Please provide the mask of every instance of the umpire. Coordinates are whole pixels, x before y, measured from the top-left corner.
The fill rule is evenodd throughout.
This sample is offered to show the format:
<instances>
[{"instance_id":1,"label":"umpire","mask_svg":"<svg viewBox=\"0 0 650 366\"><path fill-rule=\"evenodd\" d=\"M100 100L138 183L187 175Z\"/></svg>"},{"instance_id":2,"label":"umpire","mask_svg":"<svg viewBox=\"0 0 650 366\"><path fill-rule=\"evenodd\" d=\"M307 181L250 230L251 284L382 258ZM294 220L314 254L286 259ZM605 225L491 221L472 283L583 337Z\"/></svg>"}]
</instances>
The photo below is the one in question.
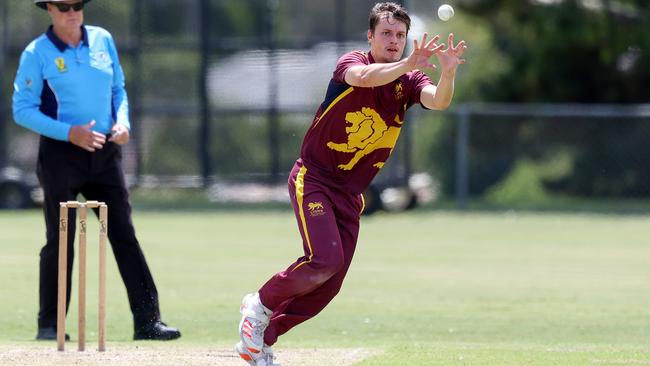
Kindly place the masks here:
<instances>
[{"instance_id":1,"label":"umpire","mask_svg":"<svg viewBox=\"0 0 650 366\"><path fill-rule=\"evenodd\" d=\"M34 0L35 5L48 11L52 23L48 30L29 44L22 54L14 84L13 107L14 118L17 123L41 135L37 166L37 174L44 191L44 211L46 227L46 243L40 253L40 271L38 327L37 340L56 340L58 241L59 202L73 200L81 193L87 200L105 201L108 206L108 236L127 292L134 323L134 339L169 340L181 337L179 330L169 327L161 321L156 287L135 233L131 218L131 209L121 164L121 146L129 141L128 101L124 85L124 76L111 34L102 28L83 24L83 8L91 0ZM69 220L67 285L70 289L75 227L74 215ZM71 299L68 291L67 305Z\"/></svg>"}]
</instances>

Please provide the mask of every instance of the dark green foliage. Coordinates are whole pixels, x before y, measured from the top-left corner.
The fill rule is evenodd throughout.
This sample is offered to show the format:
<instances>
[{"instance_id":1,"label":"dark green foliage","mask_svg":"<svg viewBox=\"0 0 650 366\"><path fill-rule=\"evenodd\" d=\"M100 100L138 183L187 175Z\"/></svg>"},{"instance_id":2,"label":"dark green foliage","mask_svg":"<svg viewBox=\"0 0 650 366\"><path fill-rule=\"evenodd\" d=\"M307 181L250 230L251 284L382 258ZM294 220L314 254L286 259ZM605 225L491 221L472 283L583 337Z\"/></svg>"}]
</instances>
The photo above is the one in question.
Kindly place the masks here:
<instances>
[{"instance_id":1,"label":"dark green foliage","mask_svg":"<svg viewBox=\"0 0 650 366\"><path fill-rule=\"evenodd\" d=\"M453 108L466 101L582 103L647 103L650 79L650 2L645 0L559 1L549 4L536 0L454 0L457 15L453 22L441 23L433 19L436 2L416 0L406 3L428 31L443 34L452 31L469 42L468 63L459 70ZM133 109L140 112L133 124L139 127L144 174L200 174L197 147L200 113L200 88L202 84L199 21L202 11L199 0L157 0L121 1L99 0L90 3L86 11L87 23L107 27L115 37L126 74ZM640 197L650 195L650 165L643 160L649 155L650 122L637 120L538 119L534 118L490 118L474 116L470 132L470 193L476 196L490 194L493 188L504 184L524 163L535 165L523 171L539 170L535 177L547 192L576 196ZM207 0L209 51L208 70L222 59L241 51L268 49L271 38L268 32L272 21L274 46L279 50L307 50L321 42L364 41L368 10L374 1L359 0L285 1L252 0L248 1ZM268 174L271 168L269 124L264 111L231 114L219 110L221 104L210 97L212 111L210 156L215 175L233 177ZM10 121L10 95L19 53L27 43L47 27L47 14L35 8L30 0L1 2L3 57L0 99L4 133L0 133L0 141L5 150L27 132ZM455 119L438 113L418 113L418 131L414 134L412 171L429 171L439 178L446 194L454 191ZM304 114L279 112L279 169L290 169L319 99ZM401 163L398 152L388 164ZM276 5L273 17L268 17L269 7ZM268 94L266 87L250 93ZM603 8L584 5L603 3ZM268 61L260 58L260 67Z\"/></svg>"},{"instance_id":2,"label":"dark green foliage","mask_svg":"<svg viewBox=\"0 0 650 366\"><path fill-rule=\"evenodd\" d=\"M549 5L539 1L487 1L466 1L458 5L462 10L482 19L488 18L496 44L510 62L512 70L487 83L479 82L477 86L482 90L484 100L502 102L605 103L648 103L647 87L650 82L650 55L647 51L650 47L650 7L646 1L603 1L603 7L588 7L584 1L568 0ZM495 123L493 119L486 123L477 122L472 124L470 147L471 154L470 191L477 195L510 171L515 155L540 159L556 155L557 150L570 151L572 168L567 174L544 182L548 190L574 195L599 196L650 196L650 165L643 163L639 157L648 155L648 121L566 121L562 124L527 121Z\"/></svg>"}]
</instances>

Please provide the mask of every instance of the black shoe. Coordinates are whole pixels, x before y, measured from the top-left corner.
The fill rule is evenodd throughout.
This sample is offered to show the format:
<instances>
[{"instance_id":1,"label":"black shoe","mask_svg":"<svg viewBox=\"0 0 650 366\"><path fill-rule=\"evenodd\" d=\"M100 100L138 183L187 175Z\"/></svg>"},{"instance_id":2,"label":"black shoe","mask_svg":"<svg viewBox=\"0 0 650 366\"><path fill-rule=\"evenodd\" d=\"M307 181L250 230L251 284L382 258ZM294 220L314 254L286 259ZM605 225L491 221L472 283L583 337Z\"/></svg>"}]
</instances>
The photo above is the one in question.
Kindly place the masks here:
<instances>
[{"instance_id":1,"label":"black shoe","mask_svg":"<svg viewBox=\"0 0 650 366\"><path fill-rule=\"evenodd\" d=\"M38 334L37 332L36 340L56 340L57 338L57 334L56 327L44 327L38 329ZM65 337L65 341L69 341L70 340L70 336L66 332Z\"/></svg>"},{"instance_id":2,"label":"black shoe","mask_svg":"<svg viewBox=\"0 0 650 366\"><path fill-rule=\"evenodd\" d=\"M167 326L164 322L160 321L155 321L139 328L134 332L133 340L172 340L180 338L181 334L178 329Z\"/></svg>"}]
</instances>

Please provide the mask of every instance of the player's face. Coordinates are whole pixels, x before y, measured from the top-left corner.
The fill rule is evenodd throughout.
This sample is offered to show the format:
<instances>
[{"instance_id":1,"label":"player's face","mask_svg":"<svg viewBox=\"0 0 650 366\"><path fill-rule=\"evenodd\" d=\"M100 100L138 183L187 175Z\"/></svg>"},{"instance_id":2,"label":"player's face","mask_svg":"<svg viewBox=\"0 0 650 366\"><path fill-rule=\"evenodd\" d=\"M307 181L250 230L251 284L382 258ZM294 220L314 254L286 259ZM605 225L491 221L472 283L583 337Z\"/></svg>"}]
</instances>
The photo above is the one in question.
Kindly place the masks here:
<instances>
[{"instance_id":1,"label":"player's face","mask_svg":"<svg viewBox=\"0 0 650 366\"><path fill-rule=\"evenodd\" d=\"M375 27L374 32L368 31L368 38L371 48L371 53L376 62L383 63L394 62L399 61L402 57L406 43L407 37L407 31L406 24L393 18L392 16L382 16L380 20Z\"/></svg>"},{"instance_id":2,"label":"player's face","mask_svg":"<svg viewBox=\"0 0 650 366\"><path fill-rule=\"evenodd\" d=\"M48 3L48 12L52 20L53 25L58 28L79 28L83 23L83 5L81 1L64 1L66 2ZM61 8L67 11L62 11Z\"/></svg>"}]
</instances>

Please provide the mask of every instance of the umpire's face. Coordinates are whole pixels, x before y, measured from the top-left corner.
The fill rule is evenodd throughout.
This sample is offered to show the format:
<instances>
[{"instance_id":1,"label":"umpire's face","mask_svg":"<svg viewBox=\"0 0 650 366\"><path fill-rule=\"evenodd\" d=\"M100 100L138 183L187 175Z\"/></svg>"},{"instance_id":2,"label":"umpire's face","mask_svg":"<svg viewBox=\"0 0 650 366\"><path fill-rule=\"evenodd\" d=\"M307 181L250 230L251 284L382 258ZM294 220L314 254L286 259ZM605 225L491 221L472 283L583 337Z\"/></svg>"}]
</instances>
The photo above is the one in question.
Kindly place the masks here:
<instances>
[{"instance_id":1,"label":"umpire's face","mask_svg":"<svg viewBox=\"0 0 650 366\"><path fill-rule=\"evenodd\" d=\"M52 21L54 27L62 30L67 29L72 30L81 27L83 23L83 11L84 3L81 1L62 1L58 2L51 2L47 4L47 9Z\"/></svg>"}]
</instances>

